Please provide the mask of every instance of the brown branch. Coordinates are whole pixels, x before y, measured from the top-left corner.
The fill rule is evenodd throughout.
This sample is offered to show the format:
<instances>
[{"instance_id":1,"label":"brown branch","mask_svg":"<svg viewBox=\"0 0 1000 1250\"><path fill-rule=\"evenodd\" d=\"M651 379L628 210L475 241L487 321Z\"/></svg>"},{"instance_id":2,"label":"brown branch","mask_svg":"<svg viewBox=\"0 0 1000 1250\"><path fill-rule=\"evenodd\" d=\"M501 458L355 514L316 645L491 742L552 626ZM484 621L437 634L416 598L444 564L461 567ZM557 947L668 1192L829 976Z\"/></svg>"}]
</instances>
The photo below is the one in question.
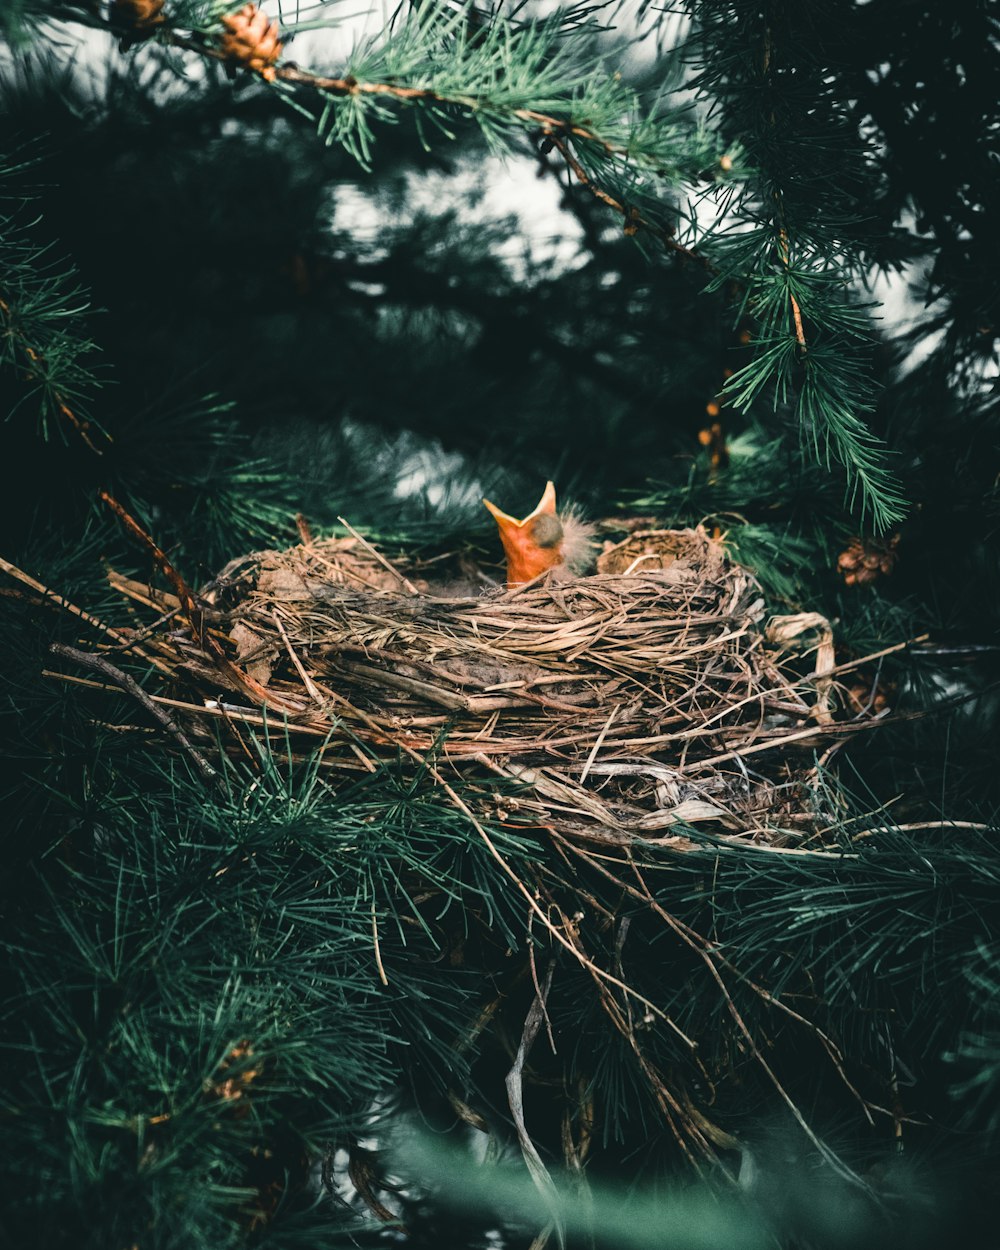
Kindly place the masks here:
<instances>
[{"instance_id":1,"label":"brown branch","mask_svg":"<svg viewBox=\"0 0 1000 1250\"><path fill-rule=\"evenodd\" d=\"M172 586L187 620L200 645L214 653L218 651L221 655L221 648L210 636L204 626L204 613L188 585L156 542L113 496L102 488L99 492L99 499L107 505L123 525L128 533L144 547Z\"/></svg>"},{"instance_id":2,"label":"brown branch","mask_svg":"<svg viewBox=\"0 0 1000 1250\"><path fill-rule=\"evenodd\" d=\"M628 208L592 181L568 147L567 139L579 139L600 147L606 154L628 157L628 146L613 143L573 120L527 108L517 108L510 111L513 117L541 128L546 138L558 151L579 182L594 196L625 218L626 228L633 234L639 227L655 234L669 249L711 270L711 264L705 258L673 240L667 230L643 217L633 208ZM476 95L444 94L429 88L410 87L388 82L362 82L352 76L330 77L303 70L292 63L268 67L268 80L306 86L326 94L338 96L384 96L406 103L422 102L476 110L482 101ZM221 62L234 68L241 68L220 50L170 32L167 38L172 45Z\"/></svg>"},{"instance_id":3,"label":"brown branch","mask_svg":"<svg viewBox=\"0 0 1000 1250\"><path fill-rule=\"evenodd\" d=\"M26 585L41 595L43 601L71 614L98 630L110 636L120 643L128 641L122 633L94 617L0 556L0 570Z\"/></svg>"},{"instance_id":4,"label":"brown branch","mask_svg":"<svg viewBox=\"0 0 1000 1250\"><path fill-rule=\"evenodd\" d=\"M204 612L187 583L155 541L109 492L102 489L98 496L118 518L126 529L148 552L174 589L182 612L187 619L195 639L204 652L210 656L217 668L263 706L271 706L283 714L297 714L302 710L298 705L291 705L277 697L229 659L218 640L205 625Z\"/></svg>"},{"instance_id":5,"label":"brown branch","mask_svg":"<svg viewBox=\"0 0 1000 1250\"><path fill-rule=\"evenodd\" d=\"M696 1144L706 1159L717 1159L715 1148L733 1149L738 1145L735 1138L721 1130L693 1107L685 1094L675 1095L640 1046L635 1031L631 1003L625 998L625 1013L606 985L594 979L604 1009L613 1025L627 1042L635 1055L663 1116L680 1147L698 1174L702 1171L691 1147ZM710 1075L694 1049L692 1055L706 1084L712 1086ZM616 970L623 981L625 974L621 965L620 940L616 956ZM578 938L578 929L569 927L564 920L564 926ZM681 1130L685 1126L688 1136Z\"/></svg>"},{"instance_id":6,"label":"brown branch","mask_svg":"<svg viewBox=\"0 0 1000 1250\"><path fill-rule=\"evenodd\" d=\"M113 665L103 657L61 643L52 643L49 651L99 674L137 701L174 739L191 760L199 774L206 783L217 785L221 782L219 774L191 742L172 717L147 694L130 675Z\"/></svg>"},{"instance_id":7,"label":"brown branch","mask_svg":"<svg viewBox=\"0 0 1000 1250\"><path fill-rule=\"evenodd\" d=\"M474 95L446 94L428 88L410 87L388 82L363 82L350 75L341 77L320 75L300 68L294 63L271 66L269 80L307 86L327 94L342 96L385 96L407 103L423 102L460 107L473 110L481 106L481 100ZM517 108L511 111L516 119L540 126L547 131L557 131L597 144L610 154L627 155L627 149L602 138L591 130L568 119L526 108ZM167 40L171 45L223 63L234 68L245 68L225 55L224 51L168 31Z\"/></svg>"},{"instance_id":8,"label":"brown branch","mask_svg":"<svg viewBox=\"0 0 1000 1250\"><path fill-rule=\"evenodd\" d=\"M624 881L599 863L593 855L557 834L559 839L569 851L583 859L594 869L628 893L648 906L660 917L685 945L702 959L751 1054L761 1067L803 1131L827 1160L843 1177L867 1190L868 1184L839 1159L834 1152L819 1139L765 1057L752 1032L734 1002L717 964L717 959L774 1007L783 1005L765 990L739 972L722 954L718 947L665 910L654 897L631 854L626 851L626 858L638 882L638 888ZM870 1121L868 1105L847 1078L842 1065L842 1055L830 1038L812 1022L784 1007L788 1014L795 1016L816 1033L849 1090L859 1099Z\"/></svg>"},{"instance_id":9,"label":"brown branch","mask_svg":"<svg viewBox=\"0 0 1000 1250\"><path fill-rule=\"evenodd\" d=\"M668 249L714 272L713 267L705 257L685 247L672 238L667 230L641 215L636 208L627 206L596 184L572 153L567 142L546 129L545 137L560 154L580 184L584 187L597 199L621 215L624 219L626 232L634 234L641 228L653 233Z\"/></svg>"}]
</instances>

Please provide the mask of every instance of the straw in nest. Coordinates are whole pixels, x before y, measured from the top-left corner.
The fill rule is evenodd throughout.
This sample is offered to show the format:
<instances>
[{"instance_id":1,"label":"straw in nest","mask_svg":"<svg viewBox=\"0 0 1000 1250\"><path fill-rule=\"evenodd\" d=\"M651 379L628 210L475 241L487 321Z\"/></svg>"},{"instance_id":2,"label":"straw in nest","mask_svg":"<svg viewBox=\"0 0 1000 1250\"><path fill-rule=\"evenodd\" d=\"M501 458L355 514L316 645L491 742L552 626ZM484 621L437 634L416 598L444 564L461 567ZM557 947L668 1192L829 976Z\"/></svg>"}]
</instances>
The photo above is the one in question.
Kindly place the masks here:
<instances>
[{"instance_id":1,"label":"straw in nest","mask_svg":"<svg viewBox=\"0 0 1000 1250\"><path fill-rule=\"evenodd\" d=\"M468 585L432 578L417 564L393 566L359 536L305 542L288 550L257 553L230 564L204 594L214 629L171 632L158 640L162 667L201 695L201 704L169 700L194 726L210 714L253 725L284 716L292 732L327 738L326 765L347 774L381 761L434 759L482 819L557 830L565 836L620 843L640 837L685 848L694 825L724 838L794 848L827 820L810 803L814 751L861 725L834 722L830 694L833 651L829 624L816 614L768 619L757 581L701 529L636 533L602 555L595 576L544 579L518 588L470 594ZM118 588L164 610L171 600L117 577ZM812 644L812 671L802 671L802 640ZM239 698L218 697L223 685Z\"/></svg>"}]
</instances>

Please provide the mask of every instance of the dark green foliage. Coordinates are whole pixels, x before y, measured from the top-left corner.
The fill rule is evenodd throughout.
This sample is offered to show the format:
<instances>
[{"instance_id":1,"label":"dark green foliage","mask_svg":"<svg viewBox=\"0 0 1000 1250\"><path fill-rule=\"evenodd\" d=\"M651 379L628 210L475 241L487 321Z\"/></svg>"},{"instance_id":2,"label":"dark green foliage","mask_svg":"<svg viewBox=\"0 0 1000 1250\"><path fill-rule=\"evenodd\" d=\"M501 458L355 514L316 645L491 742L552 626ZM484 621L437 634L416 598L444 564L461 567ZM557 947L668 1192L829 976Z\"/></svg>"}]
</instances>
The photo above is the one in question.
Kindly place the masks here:
<instances>
[{"instance_id":1,"label":"dark green foliage","mask_svg":"<svg viewBox=\"0 0 1000 1250\"><path fill-rule=\"evenodd\" d=\"M293 765L279 731L257 752L261 771L230 769L221 800L134 737L125 774L114 737L79 746L83 770L74 788L35 797L60 835L58 850L17 875L18 893L6 899L7 951L15 980L2 1023L6 1058L4 1106L16 1188L2 1222L14 1242L59 1244L84 1223L94 1245L146 1228L152 1246L237 1244L254 1221L280 1246L285 1219L332 1231L357 1217L308 1182L307 1164L379 1129L399 1085L439 1129L455 1124L443 1097L455 1092L506 1137L498 1102L504 1037L518 1010L476 1023L498 991L526 1011L532 983L524 976L524 907L474 831L425 778L383 772L334 795L322 777L322 753ZM629 1164L653 1178L676 1150L672 1135L650 1105L648 1070L717 1083L715 1119L743 1134L764 1167L777 1166L751 1123L780 1117L773 1079L750 1053L733 1052L728 1002L757 1038L769 1038L769 1061L796 1100L808 1098L815 1129L861 1113L810 1024L787 1017L753 987L763 985L844 1047L851 1076L876 1105L894 1081L905 1081L909 1137L921 1143L947 1045L960 1042L964 1064L973 1021L964 973L995 938L996 875L988 836L955 829L904 831L885 826L845 859L789 860L763 852L646 853L656 901L687 932L709 934L724 954L717 983L704 976L703 957L584 860L570 878L544 844L490 830L505 858L525 880L540 868L570 902L571 881L618 911L611 928L595 913L582 916L580 932L593 955L666 1011L674 1026L651 1020L641 1030L643 1062L609 1026L590 977L559 952L548 1008L557 1053L536 1043L531 1125L543 1146L557 1130L559 1085L584 1080L598 1131L591 1171L614 1175L640 1139L643 1152ZM811 1140L785 1122L782 1151L807 1158ZM890 1140L892 1117L876 1111L875 1139ZM696 1064L681 1034L703 1039Z\"/></svg>"},{"instance_id":2,"label":"dark green foliage","mask_svg":"<svg viewBox=\"0 0 1000 1250\"><path fill-rule=\"evenodd\" d=\"M984 1128L994 1142L1000 1129L996 1092L1000 1076L1000 981L998 977L997 945L981 943L975 956L970 957L961 970L973 992L973 1003L968 1026L963 1032L957 1050L946 1057L954 1063L957 1078L953 1093L966 1112L965 1125L974 1130Z\"/></svg>"},{"instance_id":3,"label":"dark green foliage","mask_svg":"<svg viewBox=\"0 0 1000 1250\"><path fill-rule=\"evenodd\" d=\"M926 634L926 640L844 677L890 693L891 723L817 772L815 802L836 813L829 857L635 850L654 908L619 864L558 852L541 831L488 830L511 871L575 922L589 955L670 1016L645 1021L641 1001L606 991L549 938L463 814L407 759L333 790L321 754L300 758L279 722L225 767L220 791L207 791L145 713L123 695L44 679L53 641L98 648L142 682L142 662L23 583L3 577L3 939L8 975L0 1018L0 1124L9 1150L0 1239L18 1247L307 1247L384 1241L345 1178L346 1152L374 1144L372 1194L403 1212L409 1245L529 1245L545 1213L501 1171L470 1170L405 1141L394 1163L381 1156L409 1116L470 1155L468 1107L504 1158L518 1157L504 1083L536 987L552 967L547 1023L532 1046L525 1085L528 1130L557 1175L566 1121L578 1141L594 1116L587 1170L621 1240L645 1246L657 1212L678 1241L819 1246L989 1244L975 1224L1000 1123L996 849L999 585L996 456L997 18L978 4L690 3L686 44L642 62L667 28L655 6L574 7L533 25L528 11L412 6L335 72L435 92L420 102L234 76L170 40L212 38L216 15L201 2L167 5L168 27L123 56L98 7L23 1L2 6L0 31L20 51L5 70L0 363L3 557L110 625L136 624L104 579L104 562L141 579L158 575L95 500L101 487L123 502L195 584L250 548L294 541L296 510L325 530L342 515L385 542L437 552L496 547L479 496L531 503L546 476L593 512L717 526L779 610L821 610L835 621L839 664ZM571 241L559 251L514 244L520 222L475 213L488 179L504 176L489 154L529 155ZM717 1170L679 1131L690 1104L741 1145L718 1149L742 1196L663 1199L667 1177ZM896 524L903 515L898 570L869 589L844 587L835 561L859 528ZM910 327L878 324L866 283L902 271L927 305ZM580 124L569 151L587 186L524 109ZM83 24L100 44L90 77L54 43ZM714 463L696 439L720 390L726 462ZM635 48L603 29L624 15L637 21ZM682 1108L657 1104L657 1077Z\"/></svg>"},{"instance_id":4,"label":"dark green foliage","mask_svg":"<svg viewBox=\"0 0 1000 1250\"><path fill-rule=\"evenodd\" d=\"M51 242L41 237L29 187L19 194L17 183L25 178L34 163L24 149L0 155L0 184L5 189L0 204L0 267L3 273L0 303L3 333L0 339L0 367L17 388L4 420L21 420L34 425L45 440L56 434L66 441L82 436L102 442L100 429L91 432L88 412L95 388L94 367L95 344L84 335L89 301L71 264L53 258Z\"/></svg>"},{"instance_id":5,"label":"dark green foliage","mask_svg":"<svg viewBox=\"0 0 1000 1250\"><path fill-rule=\"evenodd\" d=\"M48 825L61 831L57 857L18 877L18 894L6 898L8 957L16 980L2 1019L6 1058L4 1108L19 1200L8 1204L0 1222L17 1244L61 1244L71 1229L89 1225L90 1245L148 1230L155 1246L231 1245L271 1193L293 1212L317 1196L307 1191L308 1155L332 1151L378 1123L377 1106L407 1072L424 1072L436 1086L461 1088L466 1080L455 1044L482 991L482 981L442 959L441 935L454 925L455 904L487 911L502 946L520 927L467 831L419 780L404 787L383 775L354 795L331 795L315 767L283 765L281 736L260 746L260 772L252 779L231 772L226 799L211 798L182 770L161 768L154 753L133 746L125 775L113 743L80 744L84 772L74 790L44 796ZM354 1218L328 1200L323 1222L328 1227ZM501 849L533 858L531 849L499 834ZM375 959L381 958L388 984L380 986Z\"/></svg>"},{"instance_id":6,"label":"dark green foliage","mask_svg":"<svg viewBox=\"0 0 1000 1250\"><path fill-rule=\"evenodd\" d=\"M725 393L737 408L745 411L766 388L778 403L792 405L804 439L812 443L815 458L827 466L834 460L846 467L853 497L877 530L902 520L904 499L899 485L886 471L882 453L865 424L876 402L867 356L872 340L869 316L851 288L866 273L873 241L881 235L866 202L873 189L869 170L877 150L875 137L858 132L840 88L840 37L851 4L757 5L737 2L729 4L688 6L696 22L692 56L699 68L694 82L718 115L724 133L740 145L752 173L748 182L723 192L728 210L736 209L734 226L723 220L712 254L720 270L714 284L740 283L740 305L758 321L755 358L729 380Z\"/></svg>"}]
</instances>

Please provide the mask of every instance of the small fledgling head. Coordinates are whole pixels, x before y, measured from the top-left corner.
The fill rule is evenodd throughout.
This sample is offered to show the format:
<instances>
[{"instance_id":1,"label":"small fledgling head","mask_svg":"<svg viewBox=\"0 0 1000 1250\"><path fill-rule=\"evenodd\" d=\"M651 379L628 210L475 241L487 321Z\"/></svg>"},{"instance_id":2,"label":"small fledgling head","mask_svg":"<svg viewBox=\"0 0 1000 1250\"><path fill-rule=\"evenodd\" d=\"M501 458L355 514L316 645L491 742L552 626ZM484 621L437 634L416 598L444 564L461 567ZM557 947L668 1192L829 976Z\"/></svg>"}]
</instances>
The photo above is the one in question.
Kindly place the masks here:
<instances>
[{"instance_id":1,"label":"small fledgling head","mask_svg":"<svg viewBox=\"0 0 1000 1250\"><path fill-rule=\"evenodd\" d=\"M497 522L501 539L507 559L507 585L517 585L529 581L564 561L564 526L556 512L556 500L554 484L549 480L538 506L521 521L502 511L485 498L483 503Z\"/></svg>"}]
</instances>

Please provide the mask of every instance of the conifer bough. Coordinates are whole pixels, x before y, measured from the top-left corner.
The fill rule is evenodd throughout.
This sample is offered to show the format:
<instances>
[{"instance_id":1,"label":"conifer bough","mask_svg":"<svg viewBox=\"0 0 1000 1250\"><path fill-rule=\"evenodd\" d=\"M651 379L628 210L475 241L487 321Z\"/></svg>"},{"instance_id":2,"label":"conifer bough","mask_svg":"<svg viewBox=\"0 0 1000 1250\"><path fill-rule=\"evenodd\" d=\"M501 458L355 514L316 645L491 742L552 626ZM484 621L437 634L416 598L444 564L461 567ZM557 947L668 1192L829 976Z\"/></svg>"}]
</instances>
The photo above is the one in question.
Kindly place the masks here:
<instances>
[{"instance_id":1,"label":"conifer bough","mask_svg":"<svg viewBox=\"0 0 1000 1250\"><path fill-rule=\"evenodd\" d=\"M755 319L754 358L729 379L724 394L741 411L771 400L793 411L804 441L819 462L845 471L850 500L875 530L884 531L904 517L904 495L886 463L885 448L866 425L876 397L866 356L871 342L869 314L852 293L865 276L870 232L865 195L872 195L871 139L862 140L834 86L837 67L829 39L810 41L813 7L804 15L777 5L686 3L693 27L687 53L716 131L692 111L645 99L608 68L594 38L599 28L593 13L573 4L542 20L524 20L431 2L392 18L381 35L360 44L339 76L316 73L283 60L279 27L252 3L217 18L182 5L163 23L155 0L114 0L135 10L137 29L167 43L262 75L294 109L310 118L324 142L341 144L365 167L372 165L376 124L394 121L393 106L413 108L422 143L428 144L428 126L453 139L449 114L474 120L493 149L508 154L525 135L558 154L579 186L622 218L625 234L650 236L668 252L701 262L715 274L708 287L740 290L740 311ZM714 200L715 222L699 225L693 208L672 201L688 192ZM288 27L289 34L323 24L322 19Z\"/></svg>"},{"instance_id":2,"label":"conifer bough","mask_svg":"<svg viewBox=\"0 0 1000 1250\"><path fill-rule=\"evenodd\" d=\"M213 786L247 750L247 738L282 717L293 758L304 758L320 740L319 775L338 793L347 793L358 778L403 768L411 785L424 775L465 820L509 883L513 911L527 906L528 935L534 923L594 981L600 1003L618 1021L623 1000L658 1022L693 1056L701 1044L629 978L597 961L577 921L593 903L572 872L551 877L541 895L497 848L504 834L603 874L691 951L727 1000L722 963L708 940L690 928L681 932L635 868L647 853L716 853L842 860L854 849L823 834L838 823L824 803L812 751L872 726L867 714L839 721L834 714L833 650L829 624L817 615L766 619L759 585L703 531L637 531L601 553L596 574L556 580L551 573L494 594L453 596L445 565L433 561L434 583L417 561L399 570L362 538L308 539L289 550L252 553L233 561L196 600L156 545L116 505L115 511L172 576L173 596L112 572L113 587L165 618L179 607L189 626L145 630L131 649L140 662L152 661L145 688L98 657L57 644L55 655L95 672L136 699ZM708 1157L737 1144L693 1100L686 1111L646 1059L630 1024L627 1029L665 1119L685 1150ZM756 1037L737 1012L736 1025L761 1070L813 1144L838 1169L842 1165L817 1136L767 1061ZM551 482L538 508L521 523L494 508L501 527L556 521ZM795 1019L822 1039L839 1077L855 1095L839 1053L817 1023L795 1013ZM795 639L818 636L813 673L796 672ZM389 986L374 920L374 956L382 985Z\"/></svg>"}]
</instances>

